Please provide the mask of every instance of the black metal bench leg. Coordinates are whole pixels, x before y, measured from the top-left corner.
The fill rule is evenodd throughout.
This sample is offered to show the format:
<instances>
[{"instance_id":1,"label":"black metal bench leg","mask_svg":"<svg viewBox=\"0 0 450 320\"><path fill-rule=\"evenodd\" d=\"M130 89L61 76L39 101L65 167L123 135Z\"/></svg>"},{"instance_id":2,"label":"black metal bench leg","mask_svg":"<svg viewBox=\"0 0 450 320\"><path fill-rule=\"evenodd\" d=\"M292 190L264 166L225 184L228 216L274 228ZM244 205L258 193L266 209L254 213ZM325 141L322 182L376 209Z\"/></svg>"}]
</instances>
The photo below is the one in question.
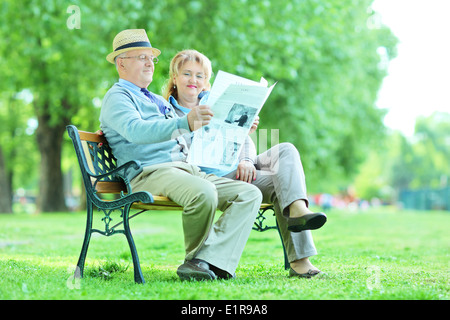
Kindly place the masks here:
<instances>
[{"instance_id":1,"label":"black metal bench leg","mask_svg":"<svg viewBox=\"0 0 450 320\"><path fill-rule=\"evenodd\" d=\"M93 206L92 202L88 199L87 200L87 214L86 227L84 239L81 251L77 265L78 269L79 269L80 277L83 277L83 273L84 269L85 261L89 245L92 231L93 208Z\"/></svg>"},{"instance_id":2,"label":"black metal bench leg","mask_svg":"<svg viewBox=\"0 0 450 320\"><path fill-rule=\"evenodd\" d=\"M128 242L130 249L132 257L134 270L134 279L136 283L140 283L144 284L145 282L140 265L140 264L136 248L131 232L129 224L129 213L131 205L132 204L124 206L123 220L124 232Z\"/></svg>"}]
</instances>

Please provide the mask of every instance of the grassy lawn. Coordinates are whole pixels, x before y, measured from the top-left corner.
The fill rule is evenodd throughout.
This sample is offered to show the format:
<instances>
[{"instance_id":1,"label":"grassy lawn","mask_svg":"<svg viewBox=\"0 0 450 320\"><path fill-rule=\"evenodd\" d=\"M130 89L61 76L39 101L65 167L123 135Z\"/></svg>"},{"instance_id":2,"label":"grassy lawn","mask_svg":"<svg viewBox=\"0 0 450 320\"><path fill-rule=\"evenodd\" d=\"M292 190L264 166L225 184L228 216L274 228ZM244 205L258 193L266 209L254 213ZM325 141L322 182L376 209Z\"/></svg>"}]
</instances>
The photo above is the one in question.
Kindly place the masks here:
<instances>
[{"instance_id":1,"label":"grassy lawn","mask_svg":"<svg viewBox=\"0 0 450 320\"><path fill-rule=\"evenodd\" d=\"M306 279L290 279L283 267L283 255L278 233L274 230L262 233L252 232L237 271L237 279L229 281L222 280L213 282L181 282L176 275L176 269L183 260L183 237L179 212L158 212L142 215L132 220L131 225L146 282L143 286L133 282L133 268L127 242L124 236L118 235L108 238L98 235L92 237L88 253L84 279L79 282L70 281L70 277L76 264L82 243L85 221L84 213L71 213L30 215L24 214L0 215L0 299L208 299L263 299L303 300L312 299L438 299L449 300L449 280L450 212L431 212L395 211L387 209L372 209L361 213L352 213L335 210L328 212L329 222L321 229L313 232L316 246L320 254L310 260L326 274L320 278Z\"/></svg>"}]
</instances>

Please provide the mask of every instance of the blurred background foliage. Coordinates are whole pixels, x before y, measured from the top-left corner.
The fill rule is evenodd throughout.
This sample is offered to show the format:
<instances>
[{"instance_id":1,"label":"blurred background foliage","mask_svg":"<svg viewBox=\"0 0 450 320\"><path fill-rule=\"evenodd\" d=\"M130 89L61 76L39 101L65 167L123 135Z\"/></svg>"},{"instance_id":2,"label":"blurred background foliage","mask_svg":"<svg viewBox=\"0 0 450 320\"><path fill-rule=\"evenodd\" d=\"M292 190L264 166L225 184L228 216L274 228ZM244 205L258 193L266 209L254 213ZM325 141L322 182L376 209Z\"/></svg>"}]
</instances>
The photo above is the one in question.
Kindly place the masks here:
<instances>
[{"instance_id":1,"label":"blurred background foliage","mask_svg":"<svg viewBox=\"0 0 450 320\"><path fill-rule=\"evenodd\" d=\"M67 210L69 196L80 195L81 183L72 146L65 132L65 125L73 124L86 131L96 131L99 127L98 115L102 97L117 78L116 69L104 59L111 50L113 37L123 29L145 28L154 47L162 51L150 89L159 94L168 74L169 61L181 49L194 48L210 57L215 72L222 70L255 80L264 77L271 83L278 83L261 112L260 129L279 129L280 142L289 141L296 145L301 154L310 193L337 193L354 186L357 197L379 197L390 201L401 189L442 186L449 174L448 161L449 114L438 114L417 121L415 136L411 139L389 132L382 123L386 111L375 107L377 93L386 74L389 61L396 56L397 39L387 27L370 23L377 14L371 8L371 0L264 0L191 1L171 0L109 0L73 1L53 0L2 0L0 22L0 78L0 139L0 212L12 212L11 198L14 193L37 196L37 210L46 212Z\"/></svg>"}]
</instances>

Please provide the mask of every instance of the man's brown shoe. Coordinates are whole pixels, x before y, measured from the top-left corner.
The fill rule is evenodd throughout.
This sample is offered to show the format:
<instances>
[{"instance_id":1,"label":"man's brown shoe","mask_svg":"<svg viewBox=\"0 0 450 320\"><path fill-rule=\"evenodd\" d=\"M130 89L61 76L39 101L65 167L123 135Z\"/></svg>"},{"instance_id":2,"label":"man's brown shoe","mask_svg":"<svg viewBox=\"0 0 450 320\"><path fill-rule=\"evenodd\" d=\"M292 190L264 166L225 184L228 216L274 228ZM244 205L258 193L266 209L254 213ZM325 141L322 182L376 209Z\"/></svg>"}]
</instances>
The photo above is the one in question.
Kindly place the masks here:
<instances>
[{"instance_id":1,"label":"man's brown shoe","mask_svg":"<svg viewBox=\"0 0 450 320\"><path fill-rule=\"evenodd\" d=\"M210 269L209 265L206 261L198 259L193 259L191 260L186 260L183 264L179 266L177 270L177 274L181 280L192 280L196 281L209 280L213 280L218 279L214 272Z\"/></svg>"}]
</instances>

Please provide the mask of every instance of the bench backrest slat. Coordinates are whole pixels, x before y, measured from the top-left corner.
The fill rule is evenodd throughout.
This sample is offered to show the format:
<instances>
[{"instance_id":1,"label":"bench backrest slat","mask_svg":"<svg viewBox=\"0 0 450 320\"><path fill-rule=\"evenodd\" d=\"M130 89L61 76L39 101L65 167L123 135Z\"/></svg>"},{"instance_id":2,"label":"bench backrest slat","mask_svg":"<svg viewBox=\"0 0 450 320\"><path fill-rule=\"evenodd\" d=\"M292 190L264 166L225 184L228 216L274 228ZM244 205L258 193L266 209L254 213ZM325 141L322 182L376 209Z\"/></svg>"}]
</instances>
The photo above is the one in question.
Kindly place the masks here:
<instances>
[{"instance_id":1,"label":"bench backrest slat","mask_svg":"<svg viewBox=\"0 0 450 320\"><path fill-rule=\"evenodd\" d=\"M76 149L80 150L77 155L85 184L85 188L95 188L95 192L100 194L107 193L117 194L123 192L127 192L126 186L122 179L118 177L113 177L109 176L102 179L94 185L95 181L91 178L89 185L86 185L87 182L85 177L95 175L105 174L116 168L117 164L117 161L112 152L105 137L95 133L77 130L74 126L69 126L68 129L69 135L72 139L74 145L77 145Z\"/></svg>"},{"instance_id":2,"label":"bench backrest slat","mask_svg":"<svg viewBox=\"0 0 450 320\"><path fill-rule=\"evenodd\" d=\"M99 143L107 144L107 142L106 138L102 135L100 135L98 134L79 130L78 132L81 141L87 141Z\"/></svg>"}]
</instances>

